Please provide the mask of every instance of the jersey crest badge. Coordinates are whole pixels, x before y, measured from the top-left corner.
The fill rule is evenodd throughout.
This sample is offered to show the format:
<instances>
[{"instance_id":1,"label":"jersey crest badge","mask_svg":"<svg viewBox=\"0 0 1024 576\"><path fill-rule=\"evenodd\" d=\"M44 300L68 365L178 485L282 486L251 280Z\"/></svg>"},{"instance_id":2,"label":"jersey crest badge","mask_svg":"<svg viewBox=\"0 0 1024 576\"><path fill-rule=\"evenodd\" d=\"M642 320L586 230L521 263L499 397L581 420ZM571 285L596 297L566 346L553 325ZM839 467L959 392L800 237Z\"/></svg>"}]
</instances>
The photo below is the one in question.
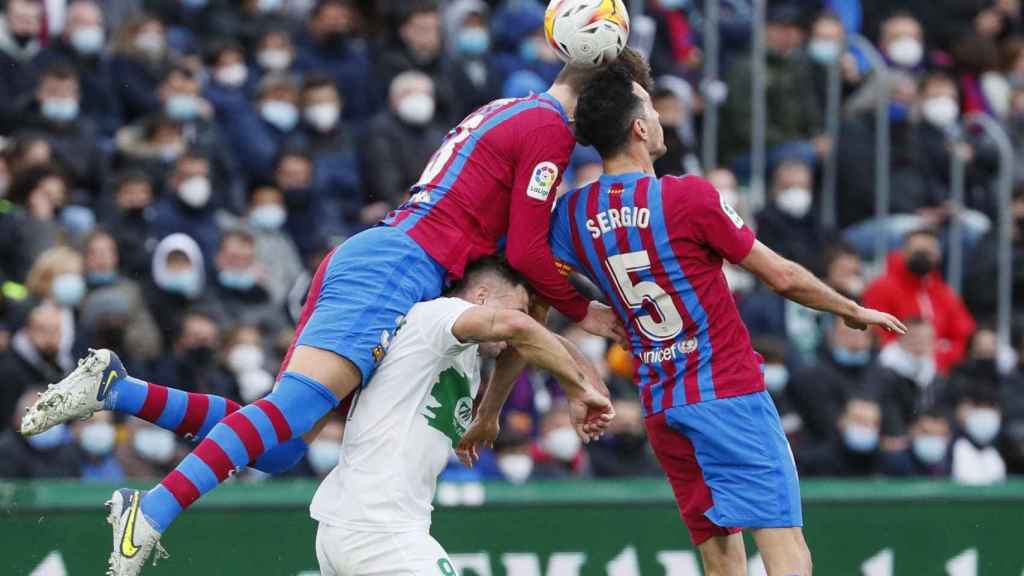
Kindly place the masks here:
<instances>
[{"instance_id":1,"label":"jersey crest badge","mask_svg":"<svg viewBox=\"0 0 1024 576\"><path fill-rule=\"evenodd\" d=\"M439 431L450 439L453 444L457 444L472 421L472 402L469 378L454 368L449 368L440 373L438 380L434 385L431 391L431 395L423 409L423 413L429 426Z\"/></svg>"},{"instance_id":2,"label":"jersey crest badge","mask_svg":"<svg viewBox=\"0 0 1024 576\"><path fill-rule=\"evenodd\" d=\"M557 166L551 162L542 162L535 167L527 189L527 195L532 198L542 201L546 201L550 195L553 189L559 173Z\"/></svg>"}]
</instances>

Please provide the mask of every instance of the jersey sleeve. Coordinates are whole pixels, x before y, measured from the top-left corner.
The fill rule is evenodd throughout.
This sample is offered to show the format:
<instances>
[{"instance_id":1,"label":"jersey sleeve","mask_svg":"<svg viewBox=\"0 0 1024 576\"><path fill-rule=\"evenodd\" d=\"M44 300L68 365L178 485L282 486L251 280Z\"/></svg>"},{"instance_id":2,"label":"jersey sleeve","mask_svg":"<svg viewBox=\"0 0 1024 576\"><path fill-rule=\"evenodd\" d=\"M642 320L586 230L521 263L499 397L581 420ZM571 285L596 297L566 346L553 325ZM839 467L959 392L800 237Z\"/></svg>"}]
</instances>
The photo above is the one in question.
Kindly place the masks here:
<instances>
[{"instance_id":1,"label":"jersey sleeve","mask_svg":"<svg viewBox=\"0 0 1024 576\"><path fill-rule=\"evenodd\" d=\"M674 188L686 188L686 201L674 203L686 206L686 216L692 224L697 239L716 253L733 264L737 264L747 256L753 247L755 239L755 235L738 214L710 183L703 179L695 176L689 176L682 178L671 178Z\"/></svg>"},{"instance_id":2,"label":"jersey sleeve","mask_svg":"<svg viewBox=\"0 0 1024 576\"><path fill-rule=\"evenodd\" d=\"M568 207L570 195L566 196L556 202L556 206L551 218L550 227L549 242L556 265L563 275L567 276L573 271L580 271L579 264L573 247L571 221Z\"/></svg>"},{"instance_id":3,"label":"jersey sleeve","mask_svg":"<svg viewBox=\"0 0 1024 576\"><path fill-rule=\"evenodd\" d=\"M438 299L418 305L416 317L410 318L410 322L416 322L420 333L434 352L441 356L448 356L462 352L467 348L476 344L460 342L454 335L452 331L454 325L461 315L475 306L469 302L458 298L438 298Z\"/></svg>"},{"instance_id":4,"label":"jersey sleeve","mask_svg":"<svg viewBox=\"0 0 1024 576\"><path fill-rule=\"evenodd\" d=\"M559 124L544 125L519 136L519 154L510 199L509 222L506 252L510 265L526 277L537 292L553 306L572 320L578 322L586 316L589 304L588 300L577 292L559 271L549 243L549 225L557 189L569 160L575 142L571 133L558 119Z\"/></svg>"}]
</instances>

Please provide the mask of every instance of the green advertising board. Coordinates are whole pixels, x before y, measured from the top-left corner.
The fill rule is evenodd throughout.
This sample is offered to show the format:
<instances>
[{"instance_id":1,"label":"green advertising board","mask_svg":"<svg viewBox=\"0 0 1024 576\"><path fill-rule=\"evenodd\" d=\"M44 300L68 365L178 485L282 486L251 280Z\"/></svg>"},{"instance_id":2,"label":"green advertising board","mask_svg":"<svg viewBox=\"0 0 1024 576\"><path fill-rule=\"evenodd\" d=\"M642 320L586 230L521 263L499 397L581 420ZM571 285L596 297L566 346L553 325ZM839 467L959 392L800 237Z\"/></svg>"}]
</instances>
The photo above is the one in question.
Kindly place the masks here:
<instances>
[{"instance_id":1,"label":"green advertising board","mask_svg":"<svg viewBox=\"0 0 1024 576\"><path fill-rule=\"evenodd\" d=\"M472 506L439 506L434 515L433 535L445 546L463 576L698 576L699 563L663 480L638 480L622 482L570 482L536 483L518 487L497 484L485 486L483 503ZM909 576L1024 576L1024 481L1018 480L995 487L971 488L933 482L872 482L804 481L803 486L806 537L814 555L816 575ZM316 484L302 481L225 485L181 517L163 540L172 557L143 572L147 575L317 575L313 546L315 527L305 511ZM27 576L42 565L45 576L102 574L111 540L102 505L112 488L72 483L0 484L0 575ZM756 552L748 538L752 574L759 574ZM458 487L446 487L451 494L458 494Z\"/></svg>"}]
</instances>

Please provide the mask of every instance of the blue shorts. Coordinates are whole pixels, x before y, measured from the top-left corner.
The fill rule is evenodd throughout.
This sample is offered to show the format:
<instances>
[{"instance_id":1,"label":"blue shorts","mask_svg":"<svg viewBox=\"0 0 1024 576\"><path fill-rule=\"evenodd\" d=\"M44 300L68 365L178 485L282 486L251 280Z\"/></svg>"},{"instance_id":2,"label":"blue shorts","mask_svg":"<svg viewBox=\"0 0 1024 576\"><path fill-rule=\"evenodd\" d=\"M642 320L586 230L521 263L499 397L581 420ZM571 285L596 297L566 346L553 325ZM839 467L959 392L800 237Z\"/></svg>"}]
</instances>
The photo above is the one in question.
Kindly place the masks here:
<instances>
[{"instance_id":1,"label":"blue shorts","mask_svg":"<svg viewBox=\"0 0 1024 576\"><path fill-rule=\"evenodd\" d=\"M695 544L700 544L713 536L730 534L742 528L770 528L799 527L803 525L798 478L794 460L776 409L768 391L725 398L670 408L644 419L652 447L671 484L683 519Z\"/></svg>"},{"instance_id":2,"label":"blue shorts","mask_svg":"<svg viewBox=\"0 0 1024 576\"><path fill-rule=\"evenodd\" d=\"M404 232L388 226L378 226L355 235L324 259L312 282L293 346L300 345L331 351L353 362L362 373L362 385L366 385L385 354L397 325L416 303L434 299L441 295L447 271Z\"/></svg>"}]
</instances>

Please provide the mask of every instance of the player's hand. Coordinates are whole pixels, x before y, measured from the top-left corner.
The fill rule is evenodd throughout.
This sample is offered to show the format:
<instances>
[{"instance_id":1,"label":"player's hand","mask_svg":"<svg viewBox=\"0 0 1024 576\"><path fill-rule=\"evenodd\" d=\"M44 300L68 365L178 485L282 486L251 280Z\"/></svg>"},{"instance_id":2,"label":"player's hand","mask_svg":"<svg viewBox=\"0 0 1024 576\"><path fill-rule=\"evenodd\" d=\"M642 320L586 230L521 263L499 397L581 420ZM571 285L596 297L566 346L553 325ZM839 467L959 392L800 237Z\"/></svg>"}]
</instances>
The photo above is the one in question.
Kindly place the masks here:
<instances>
[{"instance_id":1,"label":"player's hand","mask_svg":"<svg viewBox=\"0 0 1024 576\"><path fill-rule=\"evenodd\" d=\"M629 341L625 331L611 307L597 301L591 301L589 307L587 315L579 324L583 329L592 334L615 340L621 346L628 349Z\"/></svg>"},{"instance_id":2,"label":"player's hand","mask_svg":"<svg viewBox=\"0 0 1024 576\"><path fill-rule=\"evenodd\" d=\"M859 330L863 330L871 326L877 326L889 332L901 335L907 334L907 329L905 325L892 315L872 309L863 307L860 307L851 315L844 317L844 322L848 327Z\"/></svg>"},{"instance_id":3,"label":"player's hand","mask_svg":"<svg viewBox=\"0 0 1024 576\"><path fill-rule=\"evenodd\" d=\"M592 440L597 440L605 433L615 414L611 401L605 396L591 388L586 388L585 390L568 398L571 421L578 435L584 443L588 443Z\"/></svg>"},{"instance_id":4,"label":"player's hand","mask_svg":"<svg viewBox=\"0 0 1024 576\"><path fill-rule=\"evenodd\" d=\"M478 416L473 421L460 440L455 451L458 458L464 465L471 468L479 459L479 450L484 447L493 448L494 442L499 434L500 430L499 418L486 417L482 419Z\"/></svg>"}]
</instances>

